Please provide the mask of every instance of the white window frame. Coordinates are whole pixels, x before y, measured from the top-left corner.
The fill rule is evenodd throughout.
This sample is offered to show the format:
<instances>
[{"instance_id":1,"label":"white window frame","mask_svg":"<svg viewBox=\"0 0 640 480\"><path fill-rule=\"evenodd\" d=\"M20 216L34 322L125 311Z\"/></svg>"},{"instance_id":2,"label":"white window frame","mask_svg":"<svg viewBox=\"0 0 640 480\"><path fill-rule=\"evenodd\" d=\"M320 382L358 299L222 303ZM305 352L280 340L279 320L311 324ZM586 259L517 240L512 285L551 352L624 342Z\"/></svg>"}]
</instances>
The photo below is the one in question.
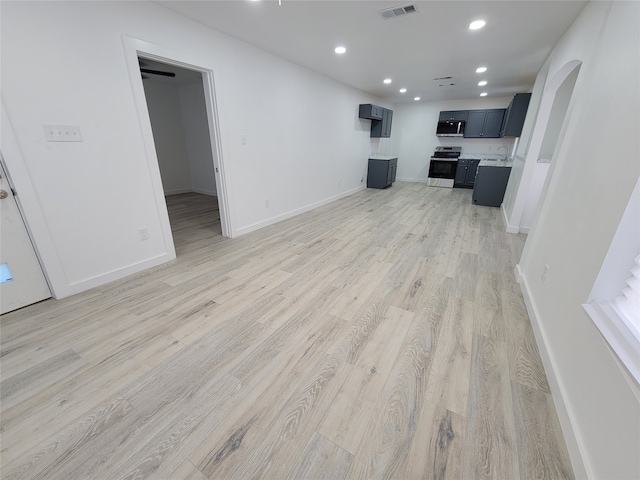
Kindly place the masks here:
<instances>
[{"instance_id":1,"label":"white window frame","mask_svg":"<svg viewBox=\"0 0 640 480\"><path fill-rule=\"evenodd\" d=\"M640 400L640 305L636 305L637 299L632 300L631 307L622 310L616 305L625 289L631 288L636 291L638 287L632 279L628 285L627 280L633 276L631 272L636 258L636 266L640 261L640 179L639 179L622 218L588 300L583 306L608 344L627 374L627 379Z\"/></svg>"}]
</instances>

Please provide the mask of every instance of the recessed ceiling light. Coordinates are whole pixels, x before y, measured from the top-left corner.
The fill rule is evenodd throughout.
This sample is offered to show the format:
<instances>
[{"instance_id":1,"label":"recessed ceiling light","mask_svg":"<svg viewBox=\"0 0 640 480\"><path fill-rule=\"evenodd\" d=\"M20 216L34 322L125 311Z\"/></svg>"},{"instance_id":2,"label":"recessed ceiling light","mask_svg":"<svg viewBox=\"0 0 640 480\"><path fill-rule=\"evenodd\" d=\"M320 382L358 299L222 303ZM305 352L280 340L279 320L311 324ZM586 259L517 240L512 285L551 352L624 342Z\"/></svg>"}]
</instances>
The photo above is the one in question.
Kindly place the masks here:
<instances>
[{"instance_id":1,"label":"recessed ceiling light","mask_svg":"<svg viewBox=\"0 0 640 480\"><path fill-rule=\"evenodd\" d=\"M419 101L421 98L417 96L418 97L414 97L414 101Z\"/></svg>"},{"instance_id":2,"label":"recessed ceiling light","mask_svg":"<svg viewBox=\"0 0 640 480\"><path fill-rule=\"evenodd\" d=\"M392 83L392 79L388 78L387 78L383 80L383 83L388 84Z\"/></svg>"},{"instance_id":3,"label":"recessed ceiling light","mask_svg":"<svg viewBox=\"0 0 640 480\"><path fill-rule=\"evenodd\" d=\"M407 89L406 88L402 88L398 91L401 93L406 93L407 91Z\"/></svg>"},{"instance_id":4,"label":"recessed ceiling light","mask_svg":"<svg viewBox=\"0 0 640 480\"><path fill-rule=\"evenodd\" d=\"M469 28L471 30L477 30L483 28L486 24L487 23L483 20L477 20L470 23Z\"/></svg>"},{"instance_id":5,"label":"recessed ceiling light","mask_svg":"<svg viewBox=\"0 0 640 480\"><path fill-rule=\"evenodd\" d=\"M487 96L487 92L483 92L479 95L482 97Z\"/></svg>"},{"instance_id":6,"label":"recessed ceiling light","mask_svg":"<svg viewBox=\"0 0 640 480\"><path fill-rule=\"evenodd\" d=\"M339 46L334 49L335 53L340 54L344 54L346 52L346 48L343 46Z\"/></svg>"},{"instance_id":7,"label":"recessed ceiling light","mask_svg":"<svg viewBox=\"0 0 640 480\"><path fill-rule=\"evenodd\" d=\"M483 73L487 71L487 67L479 67L476 69L476 73Z\"/></svg>"},{"instance_id":8,"label":"recessed ceiling light","mask_svg":"<svg viewBox=\"0 0 640 480\"><path fill-rule=\"evenodd\" d=\"M484 81L480 81L478 84L478 86L483 86L487 85L488 82L483 80Z\"/></svg>"}]
</instances>

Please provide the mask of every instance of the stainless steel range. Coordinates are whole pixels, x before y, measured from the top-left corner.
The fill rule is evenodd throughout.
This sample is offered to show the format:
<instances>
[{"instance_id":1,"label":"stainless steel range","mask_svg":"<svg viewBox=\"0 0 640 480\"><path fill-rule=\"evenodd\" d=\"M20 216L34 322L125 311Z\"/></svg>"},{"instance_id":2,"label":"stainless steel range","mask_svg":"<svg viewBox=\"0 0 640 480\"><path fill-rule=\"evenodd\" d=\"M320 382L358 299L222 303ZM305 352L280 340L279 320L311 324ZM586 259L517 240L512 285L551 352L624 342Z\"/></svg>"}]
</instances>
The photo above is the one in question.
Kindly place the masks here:
<instances>
[{"instance_id":1,"label":"stainless steel range","mask_svg":"<svg viewBox=\"0 0 640 480\"><path fill-rule=\"evenodd\" d=\"M456 173L458 158L461 153L461 147L438 146L430 159L430 163L428 176L427 185L434 186L452 188L454 184Z\"/></svg>"}]
</instances>

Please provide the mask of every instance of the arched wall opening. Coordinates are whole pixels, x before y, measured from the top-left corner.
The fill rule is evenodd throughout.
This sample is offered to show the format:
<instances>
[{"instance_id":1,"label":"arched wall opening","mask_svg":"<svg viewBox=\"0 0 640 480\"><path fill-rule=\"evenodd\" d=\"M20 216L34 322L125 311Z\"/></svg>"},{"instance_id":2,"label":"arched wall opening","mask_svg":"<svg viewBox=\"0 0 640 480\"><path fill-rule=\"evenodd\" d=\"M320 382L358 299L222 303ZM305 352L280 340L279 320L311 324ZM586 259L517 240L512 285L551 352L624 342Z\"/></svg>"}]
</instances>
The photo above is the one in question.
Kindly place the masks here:
<instances>
[{"instance_id":1,"label":"arched wall opening","mask_svg":"<svg viewBox=\"0 0 640 480\"><path fill-rule=\"evenodd\" d=\"M528 233L534 224L537 212L544 199L545 187L555 166L553 161L561 142L574 88L577 80L582 62L578 60L572 60L564 65L546 84L539 104L534 126L527 147L521 168L515 168L507 190L517 190L510 200L503 203L503 212L507 226L507 231L511 233Z\"/></svg>"}]
</instances>

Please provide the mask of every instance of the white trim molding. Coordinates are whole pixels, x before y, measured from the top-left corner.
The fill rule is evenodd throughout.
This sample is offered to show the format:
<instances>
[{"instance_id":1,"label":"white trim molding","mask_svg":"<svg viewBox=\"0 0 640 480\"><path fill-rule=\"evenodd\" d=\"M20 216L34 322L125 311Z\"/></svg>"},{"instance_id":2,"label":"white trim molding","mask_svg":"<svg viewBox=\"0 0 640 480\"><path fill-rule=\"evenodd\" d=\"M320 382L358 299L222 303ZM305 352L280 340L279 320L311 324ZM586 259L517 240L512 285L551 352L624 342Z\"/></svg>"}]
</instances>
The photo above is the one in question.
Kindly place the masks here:
<instances>
[{"instance_id":1,"label":"white trim molding","mask_svg":"<svg viewBox=\"0 0 640 480\"><path fill-rule=\"evenodd\" d=\"M519 264L515 268L515 276L521 288L526 308L546 374L553 400L569 454L575 477L584 479L595 478L586 457L582 452L586 451L581 438L577 433L574 426L579 424L570 406L565 401L567 397L566 389L561 380L556 362L552 353L547 347L549 343L548 336L539 320L538 311L530 294L528 285Z\"/></svg>"},{"instance_id":2,"label":"white trim molding","mask_svg":"<svg viewBox=\"0 0 640 480\"><path fill-rule=\"evenodd\" d=\"M631 330L628 325L609 302L592 302L594 303L583 304L583 306L614 353L619 365L623 371L630 386L636 396L640 401L640 340L637 336L636 332Z\"/></svg>"}]
</instances>

